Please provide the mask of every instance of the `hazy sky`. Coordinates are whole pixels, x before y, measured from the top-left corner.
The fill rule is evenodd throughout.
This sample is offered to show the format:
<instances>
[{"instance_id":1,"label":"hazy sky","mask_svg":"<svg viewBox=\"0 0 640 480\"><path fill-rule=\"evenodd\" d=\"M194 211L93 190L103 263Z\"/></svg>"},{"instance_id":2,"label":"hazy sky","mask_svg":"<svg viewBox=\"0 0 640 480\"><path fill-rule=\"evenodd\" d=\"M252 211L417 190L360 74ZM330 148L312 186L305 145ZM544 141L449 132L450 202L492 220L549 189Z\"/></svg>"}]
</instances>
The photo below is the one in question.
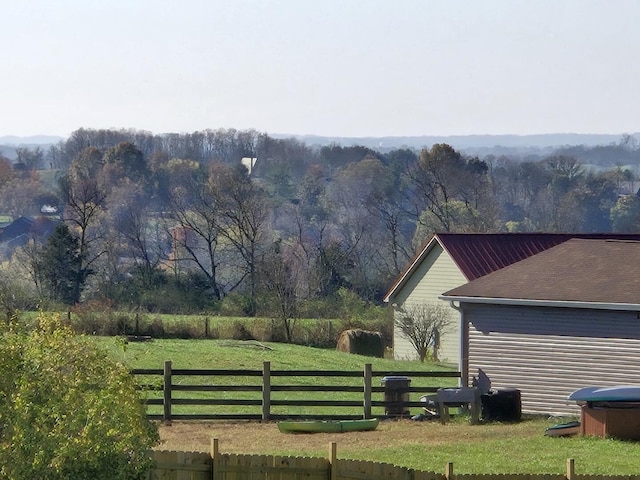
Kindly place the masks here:
<instances>
[{"instance_id":1,"label":"hazy sky","mask_svg":"<svg viewBox=\"0 0 640 480\"><path fill-rule=\"evenodd\" d=\"M630 133L640 131L640 1L634 0L65 0L0 0L0 135L67 134L78 128L132 128L158 132L191 132L208 128L254 128L262 132L343 136L380 136L565 133Z\"/></svg>"}]
</instances>

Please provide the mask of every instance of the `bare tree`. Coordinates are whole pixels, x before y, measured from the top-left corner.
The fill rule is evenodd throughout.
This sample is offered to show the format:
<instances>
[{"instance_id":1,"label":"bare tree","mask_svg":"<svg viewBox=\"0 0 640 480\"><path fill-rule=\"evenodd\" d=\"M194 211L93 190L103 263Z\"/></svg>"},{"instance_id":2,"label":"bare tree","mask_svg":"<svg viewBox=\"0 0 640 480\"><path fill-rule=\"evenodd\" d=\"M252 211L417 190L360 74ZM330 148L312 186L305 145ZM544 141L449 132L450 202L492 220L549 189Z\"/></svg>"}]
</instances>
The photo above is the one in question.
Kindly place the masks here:
<instances>
[{"instance_id":1,"label":"bare tree","mask_svg":"<svg viewBox=\"0 0 640 480\"><path fill-rule=\"evenodd\" d=\"M43 203L47 201L49 197L41 181L37 172L31 172L28 175L12 179L4 183L0 189L0 208L4 214L11 215L14 219L21 216L36 215L38 214Z\"/></svg>"},{"instance_id":2,"label":"bare tree","mask_svg":"<svg viewBox=\"0 0 640 480\"><path fill-rule=\"evenodd\" d=\"M247 169L243 166L230 167L220 164L212 164L209 169L208 185L215 199L214 209L218 212L219 232L220 237L226 240L236 251L243 260L245 271L242 278L246 279L249 296L249 304L246 311L249 316L255 316L257 307L256 300L258 281L258 261L262 252L269 239L267 229L268 212L267 199L264 191L249 177Z\"/></svg>"},{"instance_id":3,"label":"bare tree","mask_svg":"<svg viewBox=\"0 0 640 480\"><path fill-rule=\"evenodd\" d=\"M64 205L62 218L78 238L80 251L79 256L81 264L77 271L86 276L93 274L93 267L105 252L105 243L106 237L102 221L106 204L107 194L94 178L74 178L67 174L59 180L59 193ZM84 283L85 278L78 276L78 289L81 279Z\"/></svg>"},{"instance_id":4,"label":"bare tree","mask_svg":"<svg viewBox=\"0 0 640 480\"><path fill-rule=\"evenodd\" d=\"M171 220L178 223L170 228L173 247L172 259L175 266L176 272L181 262L192 262L206 277L209 283L212 294L216 300L220 300L224 293L220 287L218 276L218 249L220 228L218 218L218 212L215 205L215 199L208 185L194 182L189 188L181 187L174 188L171 194Z\"/></svg>"},{"instance_id":5,"label":"bare tree","mask_svg":"<svg viewBox=\"0 0 640 480\"><path fill-rule=\"evenodd\" d=\"M112 190L108 204L108 210L110 221L115 233L110 240L119 239L127 255L134 260L136 266L140 268L144 275L144 279L150 279L158 264L167 257L162 248L166 239L164 229L160 227L159 222L154 220L149 208L150 200L144 193L143 189L136 183L124 182Z\"/></svg>"},{"instance_id":6,"label":"bare tree","mask_svg":"<svg viewBox=\"0 0 640 480\"><path fill-rule=\"evenodd\" d=\"M16 163L24 166L25 170L29 171L36 170L42 167L43 163L44 153L40 147L36 147L35 149L31 149L27 147L16 148L16 154L17 156Z\"/></svg>"},{"instance_id":7,"label":"bare tree","mask_svg":"<svg viewBox=\"0 0 640 480\"><path fill-rule=\"evenodd\" d=\"M432 303L426 304L421 304L407 305L398 309L395 313L394 322L404 336L408 339L418 355L421 362L426 359L430 350L432 359L437 360L437 351L439 347L439 340L441 335L446 332L452 321L450 314L450 310L443 304Z\"/></svg>"},{"instance_id":8,"label":"bare tree","mask_svg":"<svg viewBox=\"0 0 640 480\"><path fill-rule=\"evenodd\" d=\"M282 242L276 241L264 255L259 264L260 277L262 281L261 285L264 292L263 308L276 320L280 322L285 331L286 339L290 344L293 340L293 331L296 320L299 316L300 299L299 290L299 274L298 265L295 257Z\"/></svg>"}]
</instances>

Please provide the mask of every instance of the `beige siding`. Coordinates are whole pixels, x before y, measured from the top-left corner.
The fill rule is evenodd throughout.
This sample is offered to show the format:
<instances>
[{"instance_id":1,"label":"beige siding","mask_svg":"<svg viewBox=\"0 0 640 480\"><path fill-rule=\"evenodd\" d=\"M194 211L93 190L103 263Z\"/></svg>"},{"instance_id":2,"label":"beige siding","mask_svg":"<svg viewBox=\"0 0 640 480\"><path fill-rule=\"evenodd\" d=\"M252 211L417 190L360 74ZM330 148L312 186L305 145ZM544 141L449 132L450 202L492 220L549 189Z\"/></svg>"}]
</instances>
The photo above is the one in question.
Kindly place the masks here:
<instances>
[{"instance_id":1,"label":"beige siding","mask_svg":"<svg viewBox=\"0 0 640 480\"><path fill-rule=\"evenodd\" d=\"M402 289L397 295L394 303L399 307L415 304L434 303L442 303L438 296L449 290L466 283L466 279L450 257L439 244L435 244L433 248ZM441 346L439 354L440 361L457 365L459 357L459 313L451 308L451 316L452 320L448 331L441 335ZM408 339L396 328L394 332L394 358L399 359L417 359L415 351L411 346Z\"/></svg>"},{"instance_id":2,"label":"beige siding","mask_svg":"<svg viewBox=\"0 0 640 480\"><path fill-rule=\"evenodd\" d=\"M469 375L473 377L481 368L489 377L494 388L518 388L521 392L523 412L557 414L579 414L579 408L565 399L574 390L587 386L611 386L625 384L640 384L640 363L637 356L640 351L640 322L636 313L586 309L514 307L483 305L467 305L464 310L464 319L469 322Z\"/></svg>"}]
</instances>

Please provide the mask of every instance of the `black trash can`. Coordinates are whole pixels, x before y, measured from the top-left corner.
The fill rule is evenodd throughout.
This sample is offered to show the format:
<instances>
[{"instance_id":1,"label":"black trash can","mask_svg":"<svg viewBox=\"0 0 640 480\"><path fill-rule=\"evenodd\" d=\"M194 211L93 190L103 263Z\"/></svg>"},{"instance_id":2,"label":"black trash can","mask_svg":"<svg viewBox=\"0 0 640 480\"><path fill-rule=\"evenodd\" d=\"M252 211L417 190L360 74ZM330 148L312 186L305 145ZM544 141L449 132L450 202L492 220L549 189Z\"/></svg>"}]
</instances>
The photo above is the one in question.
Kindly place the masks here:
<instances>
[{"instance_id":1,"label":"black trash can","mask_svg":"<svg viewBox=\"0 0 640 480\"><path fill-rule=\"evenodd\" d=\"M392 417L401 417L410 415L410 410L403 404L409 401L409 390L411 381L408 377L402 376L386 376L382 378L381 383L384 389L385 415Z\"/></svg>"},{"instance_id":2,"label":"black trash can","mask_svg":"<svg viewBox=\"0 0 640 480\"><path fill-rule=\"evenodd\" d=\"M502 388L498 389L491 389L488 393L481 395L481 408L483 421L517 421L521 419L521 394L520 390L513 388Z\"/></svg>"}]
</instances>

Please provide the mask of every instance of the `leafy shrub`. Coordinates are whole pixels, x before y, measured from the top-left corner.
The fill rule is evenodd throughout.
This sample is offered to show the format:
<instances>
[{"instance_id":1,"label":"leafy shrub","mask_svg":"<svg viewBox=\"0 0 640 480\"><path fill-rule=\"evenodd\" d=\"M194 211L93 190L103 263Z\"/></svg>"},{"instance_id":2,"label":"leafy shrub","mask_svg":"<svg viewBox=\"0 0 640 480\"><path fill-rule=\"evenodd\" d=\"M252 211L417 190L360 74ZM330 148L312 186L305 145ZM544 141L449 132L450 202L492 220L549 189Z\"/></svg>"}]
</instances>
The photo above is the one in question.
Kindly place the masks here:
<instances>
[{"instance_id":1,"label":"leafy shrub","mask_svg":"<svg viewBox=\"0 0 640 480\"><path fill-rule=\"evenodd\" d=\"M272 342L280 342L284 343L287 342L287 335L284 323L284 321L280 319L270 319L270 320L262 322L263 328L262 340ZM296 321L289 320L292 324ZM259 325L254 324L254 328Z\"/></svg>"},{"instance_id":2,"label":"leafy shrub","mask_svg":"<svg viewBox=\"0 0 640 480\"><path fill-rule=\"evenodd\" d=\"M206 278L202 274L194 273L178 278L164 271L157 269L150 272L143 269L135 269L130 277L123 278L118 282L101 285L100 294L102 299L107 299L120 309L142 310L147 312L173 314L181 313L185 314L208 310L213 310L217 308L215 299L211 296Z\"/></svg>"},{"instance_id":3,"label":"leafy shrub","mask_svg":"<svg viewBox=\"0 0 640 480\"><path fill-rule=\"evenodd\" d=\"M220 307L220 314L223 316L246 316L251 309L251 300L249 296L241 293L233 292L225 297L221 302Z\"/></svg>"},{"instance_id":4,"label":"leafy shrub","mask_svg":"<svg viewBox=\"0 0 640 480\"><path fill-rule=\"evenodd\" d=\"M120 313L114 312L111 302L107 301L93 301L83 304L78 304L70 311L74 314L70 317L69 324L75 332L81 334L111 336L122 335L127 334L132 322L128 315Z\"/></svg>"},{"instance_id":5,"label":"leafy shrub","mask_svg":"<svg viewBox=\"0 0 640 480\"><path fill-rule=\"evenodd\" d=\"M232 339L237 340L253 340L255 339L253 335L244 323L236 320L233 324L233 328Z\"/></svg>"},{"instance_id":6,"label":"leafy shrub","mask_svg":"<svg viewBox=\"0 0 640 480\"><path fill-rule=\"evenodd\" d=\"M39 478L50 480L75 479L143 479L151 465L146 451L158 442L157 430L146 418L131 376L125 366L116 363L94 344L74 335L71 329L62 325L59 317L52 314L40 314L37 328L29 333L19 332L12 326L6 328L0 338L0 478L23 480Z\"/></svg>"},{"instance_id":7,"label":"leafy shrub","mask_svg":"<svg viewBox=\"0 0 640 480\"><path fill-rule=\"evenodd\" d=\"M334 327L334 321L330 320L316 320L304 329L301 343L306 346L310 346L320 348L332 348L336 346L337 336L340 332Z\"/></svg>"},{"instance_id":8,"label":"leafy shrub","mask_svg":"<svg viewBox=\"0 0 640 480\"><path fill-rule=\"evenodd\" d=\"M300 314L301 318L320 318L325 319L338 318L340 314L339 308L335 297L328 297L324 298L315 298L304 301L300 307Z\"/></svg>"},{"instance_id":9,"label":"leafy shrub","mask_svg":"<svg viewBox=\"0 0 640 480\"><path fill-rule=\"evenodd\" d=\"M204 338L204 325L199 322L186 320L172 322L164 325L164 338L176 338L185 339Z\"/></svg>"}]
</instances>

